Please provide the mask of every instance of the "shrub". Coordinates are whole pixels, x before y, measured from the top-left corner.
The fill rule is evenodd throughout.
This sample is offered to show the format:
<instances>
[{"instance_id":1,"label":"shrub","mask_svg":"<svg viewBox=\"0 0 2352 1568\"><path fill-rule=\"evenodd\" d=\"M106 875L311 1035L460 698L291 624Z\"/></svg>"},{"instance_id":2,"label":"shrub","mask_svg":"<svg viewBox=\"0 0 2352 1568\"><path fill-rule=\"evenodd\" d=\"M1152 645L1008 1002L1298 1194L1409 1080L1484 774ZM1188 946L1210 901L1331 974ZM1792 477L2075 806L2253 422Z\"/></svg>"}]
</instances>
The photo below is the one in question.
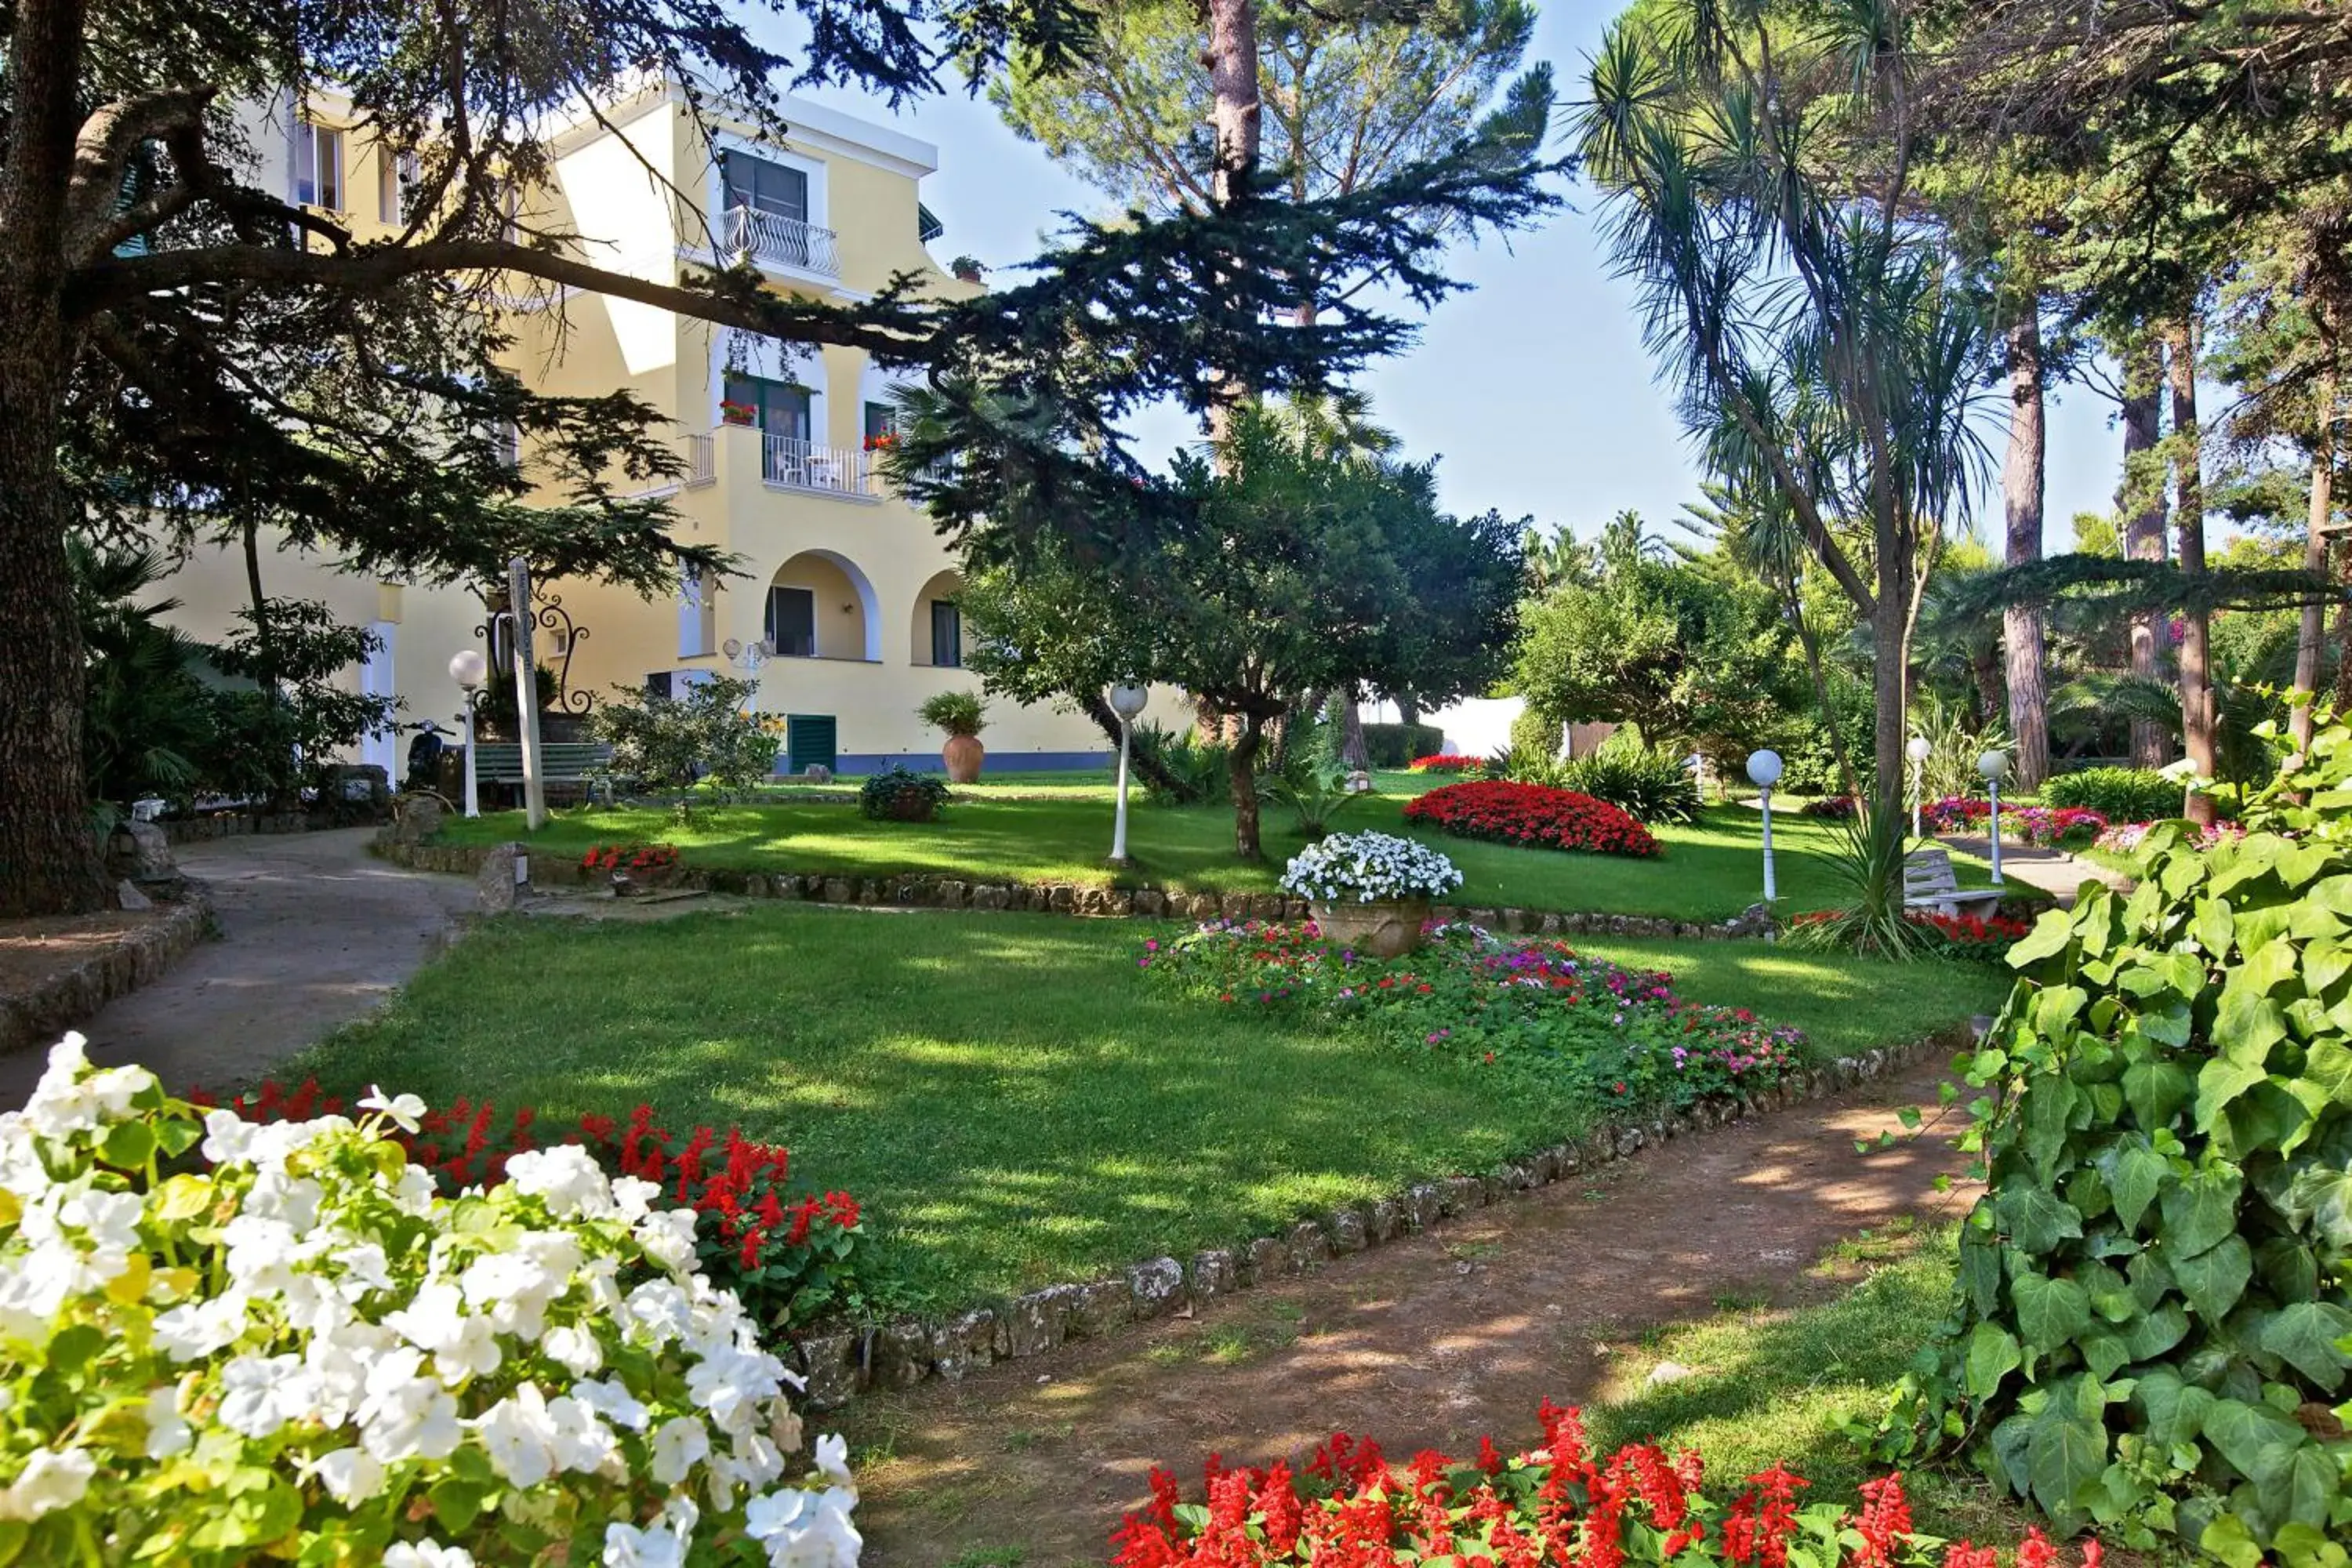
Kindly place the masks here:
<instances>
[{"instance_id":1,"label":"shrub","mask_svg":"<svg viewBox=\"0 0 2352 1568\"><path fill-rule=\"evenodd\" d=\"M1475 781L1443 786L1419 796L1403 808L1406 821L1427 823L1456 836L1527 846L1640 857L1658 854L1658 841L1637 821L1618 807L1575 792L1541 785L1498 781Z\"/></svg>"},{"instance_id":2,"label":"shrub","mask_svg":"<svg viewBox=\"0 0 2352 1568\"><path fill-rule=\"evenodd\" d=\"M2074 911L2047 913L2010 955L2023 975L1985 1043L1966 1063L1988 1187L1963 1230L1954 1316L1899 1397L1889 1424L1891 1449L1967 1442L1988 1470L2067 1525L2114 1521L2136 1544L2171 1534L2244 1568L2270 1554L2293 1568L2335 1562L2352 1515L2344 1399L2352 1352L2352 731L2329 718L2305 762L2251 802L2245 837L2198 849L2186 825L2162 824L2146 836L2148 875L2128 898L2092 884Z\"/></svg>"},{"instance_id":3,"label":"shrub","mask_svg":"<svg viewBox=\"0 0 2352 1568\"><path fill-rule=\"evenodd\" d=\"M2152 830L2162 825L2154 821L2111 825L2097 835L2092 847L2102 851L2126 856L2137 856ZM2223 821L2200 829L2191 827L2181 841L2189 847L2209 849L2226 839L2233 841L2243 837L2245 829L2241 824Z\"/></svg>"},{"instance_id":4,"label":"shrub","mask_svg":"<svg viewBox=\"0 0 2352 1568\"><path fill-rule=\"evenodd\" d=\"M1800 809L1800 815L1807 818L1839 821L1852 820L1858 813L1858 804L1855 797L1850 795L1825 795L1808 801Z\"/></svg>"},{"instance_id":5,"label":"shrub","mask_svg":"<svg viewBox=\"0 0 2352 1568\"><path fill-rule=\"evenodd\" d=\"M1483 1437L1475 1458L1456 1459L1426 1448L1399 1467L1373 1442L1338 1433L1317 1448L1301 1479L1281 1461L1265 1469L1227 1468L1213 1457L1206 1466L1205 1505L1185 1505L1174 1477L1156 1468L1150 1477L1153 1502L1126 1519L1113 1539L1116 1568L1259 1568L1270 1564L1612 1564L1647 1568L1671 1562L1703 1568L1718 1563L1871 1568L1995 1568L1995 1550L1916 1534L1899 1475L1862 1484L1859 1504L1798 1500L1809 1482L1779 1464L1711 1497L1700 1454L1633 1444L1604 1457L1589 1449L1578 1410L1542 1404L1543 1447L1508 1457ZM2058 1551L2035 1530L2015 1553L2020 1568L2058 1568ZM2096 1543L2084 1547L2082 1568L2098 1568Z\"/></svg>"},{"instance_id":6,"label":"shrub","mask_svg":"<svg viewBox=\"0 0 2352 1568\"><path fill-rule=\"evenodd\" d=\"M1410 764L1411 771L1418 773L1434 772L1457 773L1480 771L1487 765L1484 759L1461 753L1435 753L1414 758Z\"/></svg>"},{"instance_id":7,"label":"shrub","mask_svg":"<svg viewBox=\"0 0 2352 1568\"><path fill-rule=\"evenodd\" d=\"M799 1381L759 1341L738 1300L695 1271L691 1216L658 1208L651 1183L609 1180L583 1149L518 1153L499 1187L447 1198L384 1132L418 1121L417 1102L372 1094L357 1124L340 1116L262 1126L167 1099L144 1068L91 1069L79 1037L68 1037L23 1111L0 1120L0 1547L26 1563L152 1561L199 1565L257 1563L680 1562L692 1546L783 1563L855 1563L854 1489L839 1437L816 1444L817 1472L790 1485L785 1457L801 1440L785 1393Z\"/></svg>"},{"instance_id":8,"label":"shrub","mask_svg":"<svg viewBox=\"0 0 2352 1568\"><path fill-rule=\"evenodd\" d=\"M1443 853L1412 840L1374 832L1333 836L1309 845L1289 861L1279 884L1286 891L1328 903L1441 897L1462 884L1463 875Z\"/></svg>"},{"instance_id":9,"label":"shrub","mask_svg":"<svg viewBox=\"0 0 2352 1568\"><path fill-rule=\"evenodd\" d=\"M977 694L959 689L937 693L921 703L917 710L918 718L952 738L977 736L985 727L985 704Z\"/></svg>"},{"instance_id":10,"label":"shrub","mask_svg":"<svg viewBox=\"0 0 2352 1568\"><path fill-rule=\"evenodd\" d=\"M1545 782L1612 804L1646 826L1691 823L1699 819L1701 805L1696 779L1677 757L1652 749L1612 749L1604 747L1591 755L1557 765Z\"/></svg>"},{"instance_id":11,"label":"shrub","mask_svg":"<svg viewBox=\"0 0 2352 1568\"><path fill-rule=\"evenodd\" d=\"M1434 726L1417 724L1365 723L1361 728L1368 761L1373 768L1395 770L1404 769L1413 757L1439 753L1444 743L1444 731Z\"/></svg>"},{"instance_id":12,"label":"shrub","mask_svg":"<svg viewBox=\"0 0 2352 1568\"><path fill-rule=\"evenodd\" d=\"M1903 918L1921 931L1923 950L1946 956L1981 962L1997 962L2004 959L2013 944L2031 931L2031 921L1998 911L1990 915L1976 913L1949 916L1921 910L1911 910ZM1793 915L1789 921L1793 940L1801 940L1807 928L1830 925L1841 920L1841 910L1821 910Z\"/></svg>"},{"instance_id":13,"label":"shrub","mask_svg":"<svg viewBox=\"0 0 2352 1568\"><path fill-rule=\"evenodd\" d=\"M860 787L859 806L862 815L870 819L923 822L936 821L950 795L946 781L934 776L918 773L899 765L893 765L867 777Z\"/></svg>"},{"instance_id":14,"label":"shrub","mask_svg":"<svg viewBox=\"0 0 2352 1568\"><path fill-rule=\"evenodd\" d=\"M787 1328L861 1306L864 1288L857 1272L864 1236L857 1200L842 1191L794 1195L787 1185L791 1157L783 1147L756 1142L730 1127L722 1140L709 1127L698 1127L683 1145L653 1122L650 1106L638 1105L625 1127L610 1117L585 1114L558 1144L585 1147L608 1176L642 1178L663 1187L676 1204L697 1214L697 1246L705 1270L718 1284L737 1292L755 1322ZM419 1108L411 1125L388 1126L381 1135L400 1146L412 1167L427 1173L445 1197L502 1184L514 1157L541 1148L536 1111L524 1107L501 1119L492 1102L460 1099L446 1109ZM274 1081L217 1105L258 1126L345 1114L347 1107L310 1079L289 1094ZM189 1100L202 1110L216 1103L198 1090Z\"/></svg>"},{"instance_id":15,"label":"shrub","mask_svg":"<svg viewBox=\"0 0 2352 1568\"><path fill-rule=\"evenodd\" d=\"M2179 817L2184 806L2184 786L2154 770L2107 766L2055 774L2042 785L2041 799L2046 805L2080 807L2096 811L2110 822L2142 822Z\"/></svg>"},{"instance_id":16,"label":"shrub","mask_svg":"<svg viewBox=\"0 0 2352 1568\"><path fill-rule=\"evenodd\" d=\"M1399 1049L1465 1060L1497 1076L1496 1093L1559 1090L1594 1111L1648 1110L1733 1098L1770 1087L1797 1061L1801 1032L1768 1026L1748 1011L1702 1005L1679 998L1665 973L1633 971L1579 954L1561 942L1504 941L1460 921L1433 929L1423 950L1394 962L1370 959L1325 939L1317 926L1212 922L1170 944L1148 941L1141 965L1155 980L1224 1004L1309 1012Z\"/></svg>"},{"instance_id":17,"label":"shrub","mask_svg":"<svg viewBox=\"0 0 2352 1568\"><path fill-rule=\"evenodd\" d=\"M589 721L592 734L614 748L609 771L614 777L656 789L684 790L705 778L724 792L742 793L771 779L784 730L782 718L755 710L756 682L724 678L689 684L681 696L660 696L616 686L616 697L598 706Z\"/></svg>"},{"instance_id":18,"label":"shrub","mask_svg":"<svg viewBox=\"0 0 2352 1568\"><path fill-rule=\"evenodd\" d=\"M1132 727L1130 744L1148 784L1150 799L1164 805L1193 805L1219 798L1229 793L1229 747L1203 741L1190 728L1176 731L1148 720Z\"/></svg>"},{"instance_id":19,"label":"shrub","mask_svg":"<svg viewBox=\"0 0 2352 1568\"><path fill-rule=\"evenodd\" d=\"M1295 777L1276 777L1265 790L1269 798L1291 810L1297 829L1309 840L1320 840L1328 834L1331 820L1361 797L1349 787L1349 773L1302 767L1294 770Z\"/></svg>"}]
</instances>

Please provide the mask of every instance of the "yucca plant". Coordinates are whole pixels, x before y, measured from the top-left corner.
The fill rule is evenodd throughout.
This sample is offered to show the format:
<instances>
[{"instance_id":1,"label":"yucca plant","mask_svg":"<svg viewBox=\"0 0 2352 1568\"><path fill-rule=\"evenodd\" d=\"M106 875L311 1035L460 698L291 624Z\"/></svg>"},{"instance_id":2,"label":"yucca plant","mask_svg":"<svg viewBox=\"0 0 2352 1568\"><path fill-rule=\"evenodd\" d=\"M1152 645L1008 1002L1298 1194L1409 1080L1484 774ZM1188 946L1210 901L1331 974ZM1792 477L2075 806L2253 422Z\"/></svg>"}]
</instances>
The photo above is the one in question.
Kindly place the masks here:
<instances>
[{"instance_id":1,"label":"yucca plant","mask_svg":"<svg viewBox=\"0 0 2352 1568\"><path fill-rule=\"evenodd\" d=\"M1839 825L1840 841L1832 855L1840 879L1848 889L1848 901L1829 912L1789 928L1788 938L1792 945L1843 949L1889 959L1908 960L1922 956L1931 944L1930 934L1908 919L1905 904L1905 861L1908 824L1900 802L1884 797L1871 801L1851 819Z\"/></svg>"}]
</instances>

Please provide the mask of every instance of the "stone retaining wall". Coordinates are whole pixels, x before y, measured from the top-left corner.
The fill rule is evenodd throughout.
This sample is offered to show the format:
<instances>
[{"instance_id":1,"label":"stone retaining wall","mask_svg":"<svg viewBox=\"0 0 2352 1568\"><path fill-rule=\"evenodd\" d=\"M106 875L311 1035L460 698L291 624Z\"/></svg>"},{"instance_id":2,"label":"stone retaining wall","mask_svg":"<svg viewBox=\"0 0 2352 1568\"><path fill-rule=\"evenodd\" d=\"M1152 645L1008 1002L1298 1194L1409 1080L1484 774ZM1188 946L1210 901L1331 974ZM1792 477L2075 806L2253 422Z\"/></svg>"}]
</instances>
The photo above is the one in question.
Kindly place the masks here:
<instances>
[{"instance_id":1,"label":"stone retaining wall","mask_svg":"<svg viewBox=\"0 0 2352 1568\"><path fill-rule=\"evenodd\" d=\"M156 821L173 845L255 835L278 835L369 826L379 820L372 816L341 816L337 814L296 812L278 814L223 814L190 818L166 818Z\"/></svg>"},{"instance_id":2,"label":"stone retaining wall","mask_svg":"<svg viewBox=\"0 0 2352 1568\"><path fill-rule=\"evenodd\" d=\"M758 873L688 867L680 873L678 886L761 899L838 904L1048 912L1093 917L1192 920L1249 919L1292 921L1307 918L1307 901L1278 893L1186 893L1151 888L1118 889L1084 885L987 881L926 874L862 878L825 873ZM1731 940L1759 938L1766 929L1760 905L1728 921L1704 923L1623 914L1568 912L1512 908L1435 906L1432 914L1438 920L1465 919L1486 929L1517 934L1603 934L1635 937ZM377 839L376 853L394 863L420 870L474 875L491 847L402 843L386 834ZM571 857L533 856L530 878L541 884L576 883L589 879Z\"/></svg>"},{"instance_id":3,"label":"stone retaining wall","mask_svg":"<svg viewBox=\"0 0 2352 1568\"><path fill-rule=\"evenodd\" d=\"M107 946L75 963L41 976L26 990L0 994L0 1052L48 1046L68 1029L83 1025L107 1003L155 980L202 940L210 927L213 908L202 889L192 884L184 899L163 908L158 918L121 932Z\"/></svg>"},{"instance_id":4,"label":"stone retaining wall","mask_svg":"<svg viewBox=\"0 0 2352 1568\"><path fill-rule=\"evenodd\" d=\"M1167 1256L1090 1282L1061 1285L934 1319L905 1319L861 1331L847 1330L803 1335L791 1342L791 1354L817 1408L835 1407L865 1389L904 1389L934 1377L953 1381L994 1363L1046 1354L1066 1342L1097 1339L1284 1276L1317 1269L1335 1258L1370 1249L1631 1154L1643 1148L1881 1079L1931 1054L1958 1052L1970 1037L1963 1029L1793 1072L1780 1086L1758 1097L1601 1129L1481 1173L1425 1181L1374 1202L1349 1205L1236 1247L1202 1250L1186 1262Z\"/></svg>"}]
</instances>

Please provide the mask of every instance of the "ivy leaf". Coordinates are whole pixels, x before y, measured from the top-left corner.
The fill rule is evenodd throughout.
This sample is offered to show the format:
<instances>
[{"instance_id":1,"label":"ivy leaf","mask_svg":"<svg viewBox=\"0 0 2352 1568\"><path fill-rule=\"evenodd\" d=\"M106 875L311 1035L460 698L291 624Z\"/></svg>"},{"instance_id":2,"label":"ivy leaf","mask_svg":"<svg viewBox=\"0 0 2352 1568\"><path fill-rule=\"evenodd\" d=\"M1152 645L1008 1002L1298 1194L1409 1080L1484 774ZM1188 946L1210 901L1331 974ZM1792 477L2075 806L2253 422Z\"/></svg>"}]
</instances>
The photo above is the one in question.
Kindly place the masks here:
<instances>
[{"instance_id":1,"label":"ivy leaf","mask_svg":"<svg viewBox=\"0 0 2352 1568\"><path fill-rule=\"evenodd\" d=\"M2089 1326L2092 1316L2086 1291L2073 1279L2053 1279L2029 1271L2013 1279L2011 1289L2017 1306L2016 1318L2025 1343L2039 1352L2048 1352L2074 1339Z\"/></svg>"},{"instance_id":2,"label":"ivy leaf","mask_svg":"<svg viewBox=\"0 0 2352 1568\"><path fill-rule=\"evenodd\" d=\"M2001 1268L1999 1251L1992 1244L1978 1238L1976 1231L1964 1231L1959 1247L1959 1280L1976 1314L1990 1315L1998 1309Z\"/></svg>"},{"instance_id":3,"label":"ivy leaf","mask_svg":"<svg viewBox=\"0 0 2352 1568\"><path fill-rule=\"evenodd\" d=\"M2105 1179L2113 1208L2126 1232L2136 1233L2148 1206L2154 1202L2169 1166L2143 1136L2133 1135L2120 1140L2102 1154L2098 1165Z\"/></svg>"},{"instance_id":4,"label":"ivy leaf","mask_svg":"<svg viewBox=\"0 0 2352 1568\"><path fill-rule=\"evenodd\" d=\"M2352 1359L2337 1347L2338 1342L2352 1336L2352 1312L2326 1301L2305 1300L2279 1309L2264 1321L2256 1338L2261 1349L2287 1362L2331 1394L2342 1385L2344 1371L2352 1365Z\"/></svg>"},{"instance_id":5,"label":"ivy leaf","mask_svg":"<svg viewBox=\"0 0 2352 1568\"><path fill-rule=\"evenodd\" d=\"M2334 941L2314 941L2306 944L2304 952L2303 978L2305 990L2314 996L2329 989L2347 973L2352 973L2352 950Z\"/></svg>"},{"instance_id":6,"label":"ivy leaf","mask_svg":"<svg viewBox=\"0 0 2352 1568\"><path fill-rule=\"evenodd\" d=\"M2014 1246L2027 1255L2039 1256L2053 1250L2061 1240L2083 1237L2081 1216L2073 1207L2047 1191L2021 1182L2005 1186L1996 1199L1996 1206Z\"/></svg>"},{"instance_id":7,"label":"ivy leaf","mask_svg":"<svg viewBox=\"0 0 2352 1568\"><path fill-rule=\"evenodd\" d=\"M2243 1189L2242 1178L2229 1169L2209 1166L2174 1184L2162 1194L2161 1208L2165 1244L2176 1258L2203 1252L2237 1230L2237 1209Z\"/></svg>"},{"instance_id":8,"label":"ivy leaf","mask_svg":"<svg viewBox=\"0 0 2352 1568\"><path fill-rule=\"evenodd\" d=\"M2302 1078L2319 1087L2336 1103L2352 1107L2352 1048L2335 1039L2322 1039L2314 1042L2309 1048Z\"/></svg>"},{"instance_id":9,"label":"ivy leaf","mask_svg":"<svg viewBox=\"0 0 2352 1568\"><path fill-rule=\"evenodd\" d=\"M1982 1400L1995 1394L2003 1379L2021 1364L2022 1354L2015 1337L1996 1323L1979 1321L1969 1335L1965 1362L1968 1392Z\"/></svg>"},{"instance_id":10,"label":"ivy leaf","mask_svg":"<svg viewBox=\"0 0 2352 1568\"><path fill-rule=\"evenodd\" d=\"M2208 953L2218 959L2226 957L2232 943L2233 925L2231 907L2226 900L2208 896L2198 900L2192 929L2200 946Z\"/></svg>"},{"instance_id":11,"label":"ivy leaf","mask_svg":"<svg viewBox=\"0 0 2352 1568\"><path fill-rule=\"evenodd\" d=\"M2121 1339L2132 1363L2150 1362L2170 1351L2187 1337L2190 1327L2186 1313L2178 1302L2168 1301L2133 1320L2125 1329Z\"/></svg>"},{"instance_id":12,"label":"ivy leaf","mask_svg":"<svg viewBox=\"0 0 2352 1568\"><path fill-rule=\"evenodd\" d=\"M2242 1474L2260 1485L2284 1479L2292 1464L2294 1451L2308 1440L2305 1430L2288 1416L2265 1405L2228 1399L2217 1399L2202 1418L2202 1432L2207 1440Z\"/></svg>"},{"instance_id":13,"label":"ivy leaf","mask_svg":"<svg viewBox=\"0 0 2352 1568\"><path fill-rule=\"evenodd\" d=\"M2202 1387L2188 1383L2170 1368L2156 1368L2141 1374L2135 1382L2132 1397L2147 1415L2148 1439L2164 1449L2194 1442L2201 1434L2203 1421L2216 1397Z\"/></svg>"},{"instance_id":14,"label":"ivy leaf","mask_svg":"<svg viewBox=\"0 0 2352 1568\"><path fill-rule=\"evenodd\" d=\"M2208 1060L2199 1073L2196 1127L2199 1132L2210 1132L2231 1100L2268 1077L2267 1070L2261 1060L2248 1060L2230 1056L2217 1056Z\"/></svg>"},{"instance_id":15,"label":"ivy leaf","mask_svg":"<svg viewBox=\"0 0 2352 1568\"><path fill-rule=\"evenodd\" d=\"M2313 1119L2302 1101L2274 1079L2265 1078L2234 1100L2225 1114L2231 1152L2240 1159L2263 1149L2289 1152L2312 1131Z\"/></svg>"},{"instance_id":16,"label":"ivy leaf","mask_svg":"<svg viewBox=\"0 0 2352 1568\"><path fill-rule=\"evenodd\" d=\"M2175 1258L2170 1264L2175 1279L2192 1309L2209 1322L2218 1322L2240 1300L2252 1275L2252 1256L2242 1237L2232 1235L2215 1246L2189 1258Z\"/></svg>"},{"instance_id":17,"label":"ivy leaf","mask_svg":"<svg viewBox=\"0 0 2352 1568\"><path fill-rule=\"evenodd\" d=\"M2123 1077L2124 1094L2141 1130L2151 1134L2171 1125L2191 1099L2194 1085L2187 1071L2175 1062L2159 1059L2141 1059L2127 1066ZM2147 1019L2141 1019L2143 1032L2147 1030Z\"/></svg>"},{"instance_id":18,"label":"ivy leaf","mask_svg":"<svg viewBox=\"0 0 2352 1568\"><path fill-rule=\"evenodd\" d=\"M2315 1167L2298 1173L2289 1189L2290 1201L2310 1213L2312 1225L2337 1250L2352 1250L2352 1172Z\"/></svg>"},{"instance_id":19,"label":"ivy leaf","mask_svg":"<svg viewBox=\"0 0 2352 1568\"><path fill-rule=\"evenodd\" d=\"M2070 1529L2084 1514L2077 1497L2099 1481L2107 1463L2107 1433L2103 1426L2056 1414L2056 1405L2034 1425L2027 1449L2027 1462L2034 1499L2062 1529Z\"/></svg>"},{"instance_id":20,"label":"ivy leaf","mask_svg":"<svg viewBox=\"0 0 2352 1568\"><path fill-rule=\"evenodd\" d=\"M2071 921L2064 911L2053 910L2043 912L2026 937L2012 945L2006 960L2014 968L2022 969L2032 963L2063 952L2069 945L2073 935Z\"/></svg>"}]
</instances>

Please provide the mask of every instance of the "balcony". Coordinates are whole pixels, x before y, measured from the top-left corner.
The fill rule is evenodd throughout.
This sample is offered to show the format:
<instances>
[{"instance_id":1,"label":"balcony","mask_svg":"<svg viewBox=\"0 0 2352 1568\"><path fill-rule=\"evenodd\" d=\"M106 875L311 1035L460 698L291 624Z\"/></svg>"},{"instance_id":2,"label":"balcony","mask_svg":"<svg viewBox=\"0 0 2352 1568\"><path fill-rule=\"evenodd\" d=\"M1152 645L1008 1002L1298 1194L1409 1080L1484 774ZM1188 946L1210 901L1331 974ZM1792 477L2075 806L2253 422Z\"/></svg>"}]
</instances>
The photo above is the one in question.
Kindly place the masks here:
<instances>
[{"instance_id":1,"label":"balcony","mask_svg":"<svg viewBox=\"0 0 2352 1568\"><path fill-rule=\"evenodd\" d=\"M750 257L761 263L831 279L839 279L840 266L834 231L753 207L738 205L726 210L723 241L726 250L736 257Z\"/></svg>"},{"instance_id":2,"label":"balcony","mask_svg":"<svg viewBox=\"0 0 2352 1568\"><path fill-rule=\"evenodd\" d=\"M867 453L852 448L821 445L791 437L762 436L761 478L769 485L868 498L879 494L878 476L870 468Z\"/></svg>"}]
</instances>

